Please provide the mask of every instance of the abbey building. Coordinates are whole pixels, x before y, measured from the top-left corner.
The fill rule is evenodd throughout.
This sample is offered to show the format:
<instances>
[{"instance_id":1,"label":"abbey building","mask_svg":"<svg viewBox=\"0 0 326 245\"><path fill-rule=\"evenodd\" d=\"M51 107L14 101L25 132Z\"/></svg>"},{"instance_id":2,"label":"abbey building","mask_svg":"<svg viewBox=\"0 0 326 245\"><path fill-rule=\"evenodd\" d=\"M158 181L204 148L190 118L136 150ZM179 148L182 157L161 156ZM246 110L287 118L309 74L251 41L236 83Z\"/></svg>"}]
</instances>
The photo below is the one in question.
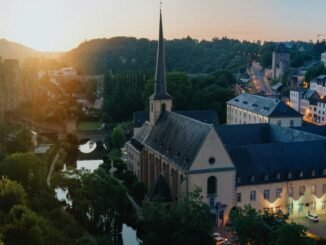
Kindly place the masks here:
<instances>
[{"instance_id":1,"label":"abbey building","mask_svg":"<svg viewBox=\"0 0 326 245\"><path fill-rule=\"evenodd\" d=\"M219 126L216 113L209 111L173 111L173 98L169 95L166 84L162 18L160 14L159 36L155 80L155 87L153 93L149 98L149 112L136 112L134 118L135 130L134 137L127 143L128 161L128 166L149 189L148 197L152 199L159 194L168 201L177 201L180 194L190 192L199 186L202 190L203 201L208 204L218 226L226 223L230 209L234 207L249 204L258 209L267 209L272 211L281 210L292 215L305 215L308 210L314 210L318 213L326 213L326 138L321 136L298 130L263 123L239 125L229 125Z\"/></svg>"}]
</instances>

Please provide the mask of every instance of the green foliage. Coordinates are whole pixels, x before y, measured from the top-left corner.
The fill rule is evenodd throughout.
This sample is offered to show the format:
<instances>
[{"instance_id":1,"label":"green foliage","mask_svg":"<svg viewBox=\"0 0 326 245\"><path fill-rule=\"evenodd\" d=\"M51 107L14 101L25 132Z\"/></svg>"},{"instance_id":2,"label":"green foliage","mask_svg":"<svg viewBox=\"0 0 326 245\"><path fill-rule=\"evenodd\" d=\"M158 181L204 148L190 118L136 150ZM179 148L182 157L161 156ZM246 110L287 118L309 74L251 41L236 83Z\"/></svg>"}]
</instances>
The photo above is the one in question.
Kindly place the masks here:
<instances>
[{"instance_id":1,"label":"green foliage","mask_svg":"<svg viewBox=\"0 0 326 245\"><path fill-rule=\"evenodd\" d=\"M84 81L82 84L83 89L86 96L89 101L94 102L96 98L97 90L97 81L94 79L91 79Z\"/></svg>"},{"instance_id":2,"label":"green foliage","mask_svg":"<svg viewBox=\"0 0 326 245\"><path fill-rule=\"evenodd\" d=\"M148 78L148 75L144 73L129 73L125 74L116 74L118 75L106 74L104 82L104 114L103 116L105 121L121 121L130 120L132 113L143 108L142 93L144 86L145 82Z\"/></svg>"},{"instance_id":3,"label":"green foliage","mask_svg":"<svg viewBox=\"0 0 326 245\"><path fill-rule=\"evenodd\" d=\"M171 204L163 203L159 200L152 202L145 202L143 209L144 220L142 221L143 233L143 238L144 244L210 244L211 240L210 233L213 229L213 226L208 206L202 202L201 193L199 188L192 193L190 193L182 198L176 204Z\"/></svg>"},{"instance_id":4,"label":"green foliage","mask_svg":"<svg viewBox=\"0 0 326 245\"><path fill-rule=\"evenodd\" d=\"M305 77L305 81L309 83L311 80L320 75L325 74L326 74L326 68L323 64L319 64L321 65L315 66L313 67L306 72Z\"/></svg>"},{"instance_id":5,"label":"green foliage","mask_svg":"<svg viewBox=\"0 0 326 245\"><path fill-rule=\"evenodd\" d=\"M6 214L8 214L12 207L16 205L22 205L26 204L26 198L27 196L22 186L16 182L3 177L0 181L0 212L2 212Z\"/></svg>"},{"instance_id":6,"label":"green foliage","mask_svg":"<svg viewBox=\"0 0 326 245\"><path fill-rule=\"evenodd\" d=\"M295 223L286 223L278 227L274 232L273 236L275 240L270 243L270 245L288 245L289 243L299 245L312 245L316 243L311 239L307 237L306 233L304 233L308 230L303 226Z\"/></svg>"},{"instance_id":7,"label":"green foliage","mask_svg":"<svg viewBox=\"0 0 326 245\"><path fill-rule=\"evenodd\" d=\"M46 168L46 164L40 160L37 156L31 153L16 153L9 156L3 161L0 164L0 172L3 176L7 176L7 177L20 183L30 195L36 195L42 188L45 184Z\"/></svg>"},{"instance_id":8,"label":"green foliage","mask_svg":"<svg viewBox=\"0 0 326 245\"><path fill-rule=\"evenodd\" d=\"M229 215L233 231L237 234L240 244L251 244L262 245L269 244L273 245L280 244L286 244L282 243L287 239L283 236L286 235L286 231L292 231L293 241L297 241L300 243L293 243L296 244L311 244L309 239L305 236L305 228L299 225L286 223L288 216L283 214L281 212L275 213L271 213L266 211L262 213L258 212L253 208L249 204L243 208L236 208L232 209Z\"/></svg>"},{"instance_id":9,"label":"green foliage","mask_svg":"<svg viewBox=\"0 0 326 245\"><path fill-rule=\"evenodd\" d=\"M126 140L125 137L124 132L122 128L118 126L114 128L111 134L111 146L114 148L121 148L124 144Z\"/></svg>"},{"instance_id":10,"label":"green foliage","mask_svg":"<svg viewBox=\"0 0 326 245\"><path fill-rule=\"evenodd\" d=\"M39 245L46 244L60 244L61 239L59 231L56 235L56 231L52 229L51 225L41 216L40 216L26 207L24 206L14 206L10 212L10 223L3 226L4 243L7 244L18 244L16 245L31 244Z\"/></svg>"}]
</instances>

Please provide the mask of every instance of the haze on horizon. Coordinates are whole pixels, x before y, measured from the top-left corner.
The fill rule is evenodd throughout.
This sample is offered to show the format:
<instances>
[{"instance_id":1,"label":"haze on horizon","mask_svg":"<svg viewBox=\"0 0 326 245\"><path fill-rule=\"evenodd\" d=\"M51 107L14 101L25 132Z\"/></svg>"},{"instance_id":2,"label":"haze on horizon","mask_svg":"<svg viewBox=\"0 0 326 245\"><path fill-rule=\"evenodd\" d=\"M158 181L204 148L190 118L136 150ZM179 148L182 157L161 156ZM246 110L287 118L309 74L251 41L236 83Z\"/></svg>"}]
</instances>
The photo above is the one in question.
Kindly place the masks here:
<instances>
[{"instance_id":1,"label":"haze on horizon","mask_svg":"<svg viewBox=\"0 0 326 245\"><path fill-rule=\"evenodd\" d=\"M157 39L159 11L159 0L38 0L0 0L0 38L20 43L41 51L66 51L75 47L86 39L103 38L108 38L116 36L133 36L139 38ZM199 40L225 36L242 40L265 40L280 41L293 40L316 41L317 33L326 33L325 25L326 17L324 13L326 6L326 0L201 0L163 0L163 17L165 38L169 39L180 38L190 36Z\"/></svg>"}]
</instances>

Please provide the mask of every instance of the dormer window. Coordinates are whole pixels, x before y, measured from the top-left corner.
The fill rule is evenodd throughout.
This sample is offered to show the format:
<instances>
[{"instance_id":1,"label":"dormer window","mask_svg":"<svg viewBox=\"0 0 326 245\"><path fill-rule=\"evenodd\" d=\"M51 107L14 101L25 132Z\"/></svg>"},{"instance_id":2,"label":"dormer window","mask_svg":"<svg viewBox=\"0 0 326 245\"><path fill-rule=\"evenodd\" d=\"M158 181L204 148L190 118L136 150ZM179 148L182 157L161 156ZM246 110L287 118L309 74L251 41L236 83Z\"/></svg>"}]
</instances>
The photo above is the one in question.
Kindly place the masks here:
<instances>
[{"instance_id":1,"label":"dormer window","mask_svg":"<svg viewBox=\"0 0 326 245\"><path fill-rule=\"evenodd\" d=\"M303 177L303 172L302 169L299 173L299 177Z\"/></svg>"},{"instance_id":2,"label":"dormer window","mask_svg":"<svg viewBox=\"0 0 326 245\"><path fill-rule=\"evenodd\" d=\"M311 176L314 177L315 177L316 173L317 172L313 169L311 172Z\"/></svg>"},{"instance_id":3,"label":"dormer window","mask_svg":"<svg viewBox=\"0 0 326 245\"><path fill-rule=\"evenodd\" d=\"M291 179L292 177L292 173L290 172L288 172L288 179Z\"/></svg>"},{"instance_id":4,"label":"dormer window","mask_svg":"<svg viewBox=\"0 0 326 245\"><path fill-rule=\"evenodd\" d=\"M253 182L255 181L255 176L253 175L251 176L250 177L250 181Z\"/></svg>"},{"instance_id":5,"label":"dormer window","mask_svg":"<svg viewBox=\"0 0 326 245\"><path fill-rule=\"evenodd\" d=\"M240 177L237 177L236 181L237 179L237 183L238 185L241 181L241 178Z\"/></svg>"},{"instance_id":6,"label":"dormer window","mask_svg":"<svg viewBox=\"0 0 326 245\"><path fill-rule=\"evenodd\" d=\"M266 174L265 173L263 177L264 181L268 181L268 175Z\"/></svg>"},{"instance_id":7,"label":"dormer window","mask_svg":"<svg viewBox=\"0 0 326 245\"><path fill-rule=\"evenodd\" d=\"M280 178L280 173L276 173L276 180L279 180Z\"/></svg>"}]
</instances>

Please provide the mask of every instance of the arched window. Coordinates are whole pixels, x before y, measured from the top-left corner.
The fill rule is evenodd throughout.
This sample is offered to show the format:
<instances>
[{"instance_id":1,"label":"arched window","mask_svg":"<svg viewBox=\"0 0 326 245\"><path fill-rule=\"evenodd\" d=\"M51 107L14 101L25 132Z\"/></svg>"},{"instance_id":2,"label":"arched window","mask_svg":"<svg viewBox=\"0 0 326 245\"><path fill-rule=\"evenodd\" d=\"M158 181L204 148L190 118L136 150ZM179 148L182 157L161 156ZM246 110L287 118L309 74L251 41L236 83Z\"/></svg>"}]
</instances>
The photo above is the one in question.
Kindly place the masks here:
<instances>
[{"instance_id":1,"label":"arched window","mask_svg":"<svg viewBox=\"0 0 326 245\"><path fill-rule=\"evenodd\" d=\"M293 127L294 125L294 120L290 120L290 127Z\"/></svg>"},{"instance_id":2,"label":"arched window","mask_svg":"<svg viewBox=\"0 0 326 245\"><path fill-rule=\"evenodd\" d=\"M216 177L212 176L208 178L207 183L207 194L216 194L217 192L217 182Z\"/></svg>"},{"instance_id":3,"label":"arched window","mask_svg":"<svg viewBox=\"0 0 326 245\"><path fill-rule=\"evenodd\" d=\"M162 113L164 111L166 111L166 105L167 104L163 103L161 105L161 109Z\"/></svg>"}]
</instances>

